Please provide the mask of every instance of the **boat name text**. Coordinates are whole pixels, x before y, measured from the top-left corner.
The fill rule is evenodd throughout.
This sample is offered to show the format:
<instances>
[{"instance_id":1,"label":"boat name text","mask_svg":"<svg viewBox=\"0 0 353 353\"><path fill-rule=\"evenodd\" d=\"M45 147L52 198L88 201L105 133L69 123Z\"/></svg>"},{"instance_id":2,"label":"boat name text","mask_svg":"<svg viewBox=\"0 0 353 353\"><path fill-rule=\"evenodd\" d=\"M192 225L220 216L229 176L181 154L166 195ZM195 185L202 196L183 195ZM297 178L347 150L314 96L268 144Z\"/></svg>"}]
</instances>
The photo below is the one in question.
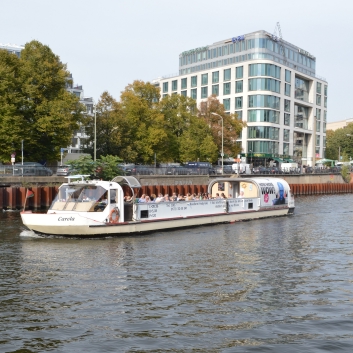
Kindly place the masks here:
<instances>
[{"instance_id":1,"label":"boat name text","mask_svg":"<svg viewBox=\"0 0 353 353\"><path fill-rule=\"evenodd\" d=\"M59 216L58 221L73 221L76 219L73 217L65 218L61 217L60 218Z\"/></svg>"}]
</instances>

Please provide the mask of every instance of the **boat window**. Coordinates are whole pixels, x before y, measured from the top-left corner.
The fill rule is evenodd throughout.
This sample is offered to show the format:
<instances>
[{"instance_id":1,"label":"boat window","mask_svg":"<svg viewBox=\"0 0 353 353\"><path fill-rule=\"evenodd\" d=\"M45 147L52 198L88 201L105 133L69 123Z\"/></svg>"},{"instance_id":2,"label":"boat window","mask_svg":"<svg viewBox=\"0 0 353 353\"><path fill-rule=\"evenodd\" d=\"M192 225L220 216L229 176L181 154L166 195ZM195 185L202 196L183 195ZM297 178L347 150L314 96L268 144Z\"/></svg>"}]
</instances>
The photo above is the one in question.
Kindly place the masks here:
<instances>
[{"instance_id":1,"label":"boat window","mask_svg":"<svg viewBox=\"0 0 353 353\"><path fill-rule=\"evenodd\" d=\"M118 203L118 193L116 189L111 189L110 192L110 201L111 205L113 203Z\"/></svg>"},{"instance_id":2,"label":"boat window","mask_svg":"<svg viewBox=\"0 0 353 353\"><path fill-rule=\"evenodd\" d=\"M60 187L57 195L53 201L50 210L61 210L81 212L98 212L104 210L108 203L108 191L101 186L93 185L68 184Z\"/></svg>"}]
</instances>

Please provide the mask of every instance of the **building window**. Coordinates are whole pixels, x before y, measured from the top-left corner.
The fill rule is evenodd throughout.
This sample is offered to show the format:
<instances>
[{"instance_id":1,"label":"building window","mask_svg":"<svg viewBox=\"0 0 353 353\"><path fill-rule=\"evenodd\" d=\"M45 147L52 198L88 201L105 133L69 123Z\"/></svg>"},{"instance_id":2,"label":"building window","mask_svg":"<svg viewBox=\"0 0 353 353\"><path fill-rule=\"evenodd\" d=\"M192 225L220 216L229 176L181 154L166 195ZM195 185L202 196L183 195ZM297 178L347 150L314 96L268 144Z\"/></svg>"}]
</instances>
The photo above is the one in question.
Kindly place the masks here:
<instances>
[{"instance_id":1,"label":"building window","mask_svg":"<svg viewBox=\"0 0 353 353\"><path fill-rule=\"evenodd\" d=\"M324 87L324 95L327 96L327 90L328 88L326 84Z\"/></svg>"},{"instance_id":2,"label":"building window","mask_svg":"<svg viewBox=\"0 0 353 353\"><path fill-rule=\"evenodd\" d=\"M325 95L324 100L324 107L327 108L327 98Z\"/></svg>"},{"instance_id":3,"label":"building window","mask_svg":"<svg viewBox=\"0 0 353 353\"><path fill-rule=\"evenodd\" d=\"M279 152L279 142L273 141L258 141L254 140L256 141L248 141L248 151L253 151L253 153L261 153L278 154Z\"/></svg>"},{"instance_id":4,"label":"building window","mask_svg":"<svg viewBox=\"0 0 353 353\"><path fill-rule=\"evenodd\" d=\"M242 104L243 100L242 97L236 97L235 100L235 109L242 109L242 105L244 104Z\"/></svg>"},{"instance_id":5,"label":"building window","mask_svg":"<svg viewBox=\"0 0 353 353\"><path fill-rule=\"evenodd\" d=\"M284 125L289 126L290 126L290 114L286 113L284 113Z\"/></svg>"},{"instance_id":6,"label":"building window","mask_svg":"<svg viewBox=\"0 0 353 353\"><path fill-rule=\"evenodd\" d=\"M302 79L300 79L296 77L295 82L295 97L296 99L304 101L309 102L309 81Z\"/></svg>"},{"instance_id":7,"label":"building window","mask_svg":"<svg viewBox=\"0 0 353 353\"><path fill-rule=\"evenodd\" d=\"M320 132L321 124L320 120L318 119L316 119L316 132Z\"/></svg>"},{"instance_id":8,"label":"building window","mask_svg":"<svg viewBox=\"0 0 353 353\"><path fill-rule=\"evenodd\" d=\"M208 96L208 88L206 85L205 87L201 87L201 99L207 98Z\"/></svg>"},{"instance_id":9,"label":"building window","mask_svg":"<svg viewBox=\"0 0 353 353\"><path fill-rule=\"evenodd\" d=\"M197 87L197 76L192 76L191 79L191 87Z\"/></svg>"},{"instance_id":10,"label":"building window","mask_svg":"<svg viewBox=\"0 0 353 353\"><path fill-rule=\"evenodd\" d=\"M321 105L321 95L317 94L316 97L316 105Z\"/></svg>"},{"instance_id":11,"label":"building window","mask_svg":"<svg viewBox=\"0 0 353 353\"><path fill-rule=\"evenodd\" d=\"M316 89L316 93L321 94L322 92L322 84L318 82L317 81Z\"/></svg>"},{"instance_id":12,"label":"building window","mask_svg":"<svg viewBox=\"0 0 353 353\"><path fill-rule=\"evenodd\" d=\"M167 94L163 94L163 98L167 97L169 95Z\"/></svg>"},{"instance_id":13,"label":"building window","mask_svg":"<svg viewBox=\"0 0 353 353\"><path fill-rule=\"evenodd\" d=\"M168 82L164 82L163 85L163 93L169 92L168 91Z\"/></svg>"},{"instance_id":14,"label":"building window","mask_svg":"<svg viewBox=\"0 0 353 353\"><path fill-rule=\"evenodd\" d=\"M320 146L320 136L318 136L320 135L316 136L316 146Z\"/></svg>"},{"instance_id":15,"label":"building window","mask_svg":"<svg viewBox=\"0 0 353 353\"><path fill-rule=\"evenodd\" d=\"M182 92L181 90L181 95L185 97L187 96L187 92L188 91L184 90Z\"/></svg>"},{"instance_id":16,"label":"building window","mask_svg":"<svg viewBox=\"0 0 353 353\"><path fill-rule=\"evenodd\" d=\"M231 87L230 82L228 83L224 83L223 86L223 95L226 95L231 93Z\"/></svg>"},{"instance_id":17,"label":"building window","mask_svg":"<svg viewBox=\"0 0 353 353\"><path fill-rule=\"evenodd\" d=\"M289 112L290 112L290 100L286 100L285 98L284 103L284 111Z\"/></svg>"},{"instance_id":18,"label":"building window","mask_svg":"<svg viewBox=\"0 0 353 353\"><path fill-rule=\"evenodd\" d=\"M181 78L181 89L186 89L187 87L187 78L183 78L182 80Z\"/></svg>"},{"instance_id":19,"label":"building window","mask_svg":"<svg viewBox=\"0 0 353 353\"><path fill-rule=\"evenodd\" d=\"M237 118L238 120L242 120L243 114L242 115L242 110L238 110L234 112L237 114Z\"/></svg>"},{"instance_id":20,"label":"building window","mask_svg":"<svg viewBox=\"0 0 353 353\"><path fill-rule=\"evenodd\" d=\"M224 79L222 80L227 81L231 80L231 69L225 69L224 72Z\"/></svg>"},{"instance_id":21,"label":"building window","mask_svg":"<svg viewBox=\"0 0 353 353\"><path fill-rule=\"evenodd\" d=\"M285 70L285 81L289 83L291 83L291 71L287 70Z\"/></svg>"},{"instance_id":22,"label":"building window","mask_svg":"<svg viewBox=\"0 0 353 353\"><path fill-rule=\"evenodd\" d=\"M241 67L237 67L236 70L236 79L240 79L243 78L243 66L239 66Z\"/></svg>"},{"instance_id":23,"label":"building window","mask_svg":"<svg viewBox=\"0 0 353 353\"><path fill-rule=\"evenodd\" d=\"M300 106L295 104L294 109L294 126L299 128L308 129L309 111L310 110L306 107Z\"/></svg>"},{"instance_id":24,"label":"building window","mask_svg":"<svg viewBox=\"0 0 353 353\"><path fill-rule=\"evenodd\" d=\"M272 127L266 126L250 126L252 127L248 127L248 138L259 138L275 140L279 140L279 128Z\"/></svg>"},{"instance_id":25,"label":"building window","mask_svg":"<svg viewBox=\"0 0 353 353\"><path fill-rule=\"evenodd\" d=\"M327 120L327 112L325 109L324 114L324 122L328 121Z\"/></svg>"},{"instance_id":26,"label":"building window","mask_svg":"<svg viewBox=\"0 0 353 353\"><path fill-rule=\"evenodd\" d=\"M321 120L321 109L316 108L316 118L317 120Z\"/></svg>"},{"instance_id":27,"label":"building window","mask_svg":"<svg viewBox=\"0 0 353 353\"><path fill-rule=\"evenodd\" d=\"M219 71L215 71L217 72L213 72L212 75L212 83L218 83L219 81Z\"/></svg>"},{"instance_id":28,"label":"building window","mask_svg":"<svg viewBox=\"0 0 353 353\"><path fill-rule=\"evenodd\" d=\"M230 100L229 98L227 99L223 99L223 104L225 111L229 111L230 109Z\"/></svg>"},{"instance_id":29,"label":"building window","mask_svg":"<svg viewBox=\"0 0 353 353\"><path fill-rule=\"evenodd\" d=\"M289 143L283 143L283 154L289 156Z\"/></svg>"},{"instance_id":30,"label":"building window","mask_svg":"<svg viewBox=\"0 0 353 353\"><path fill-rule=\"evenodd\" d=\"M177 91L177 85L178 81L177 80L173 80L172 83L172 91Z\"/></svg>"},{"instance_id":31,"label":"building window","mask_svg":"<svg viewBox=\"0 0 353 353\"><path fill-rule=\"evenodd\" d=\"M250 64L249 67L249 75L250 77L255 76L268 76L280 79L281 70L280 67L272 64Z\"/></svg>"},{"instance_id":32,"label":"building window","mask_svg":"<svg viewBox=\"0 0 353 353\"><path fill-rule=\"evenodd\" d=\"M275 96L265 95L250 95L248 99L249 101L249 108L263 107L275 109L279 110L280 108L280 98Z\"/></svg>"},{"instance_id":33,"label":"building window","mask_svg":"<svg viewBox=\"0 0 353 353\"><path fill-rule=\"evenodd\" d=\"M201 85L208 85L208 74L202 74L201 77Z\"/></svg>"},{"instance_id":34,"label":"building window","mask_svg":"<svg viewBox=\"0 0 353 353\"><path fill-rule=\"evenodd\" d=\"M241 79L240 81L236 81L236 93L242 93L243 91L243 82Z\"/></svg>"},{"instance_id":35,"label":"building window","mask_svg":"<svg viewBox=\"0 0 353 353\"><path fill-rule=\"evenodd\" d=\"M274 110L262 109L257 109L253 110L248 110L248 122L267 122L279 124L279 112Z\"/></svg>"},{"instance_id":36,"label":"building window","mask_svg":"<svg viewBox=\"0 0 353 353\"><path fill-rule=\"evenodd\" d=\"M196 100L197 98L197 89L195 88L196 89L191 89L191 98Z\"/></svg>"},{"instance_id":37,"label":"building window","mask_svg":"<svg viewBox=\"0 0 353 353\"><path fill-rule=\"evenodd\" d=\"M285 83L285 93L284 91L285 95L290 96L291 86L290 84Z\"/></svg>"},{"instance_id":38,"label":"building window","mask_svg":"<svg viewBox=\"0 0 353 353\"><path fill-rule=\"evenodd\" d=\"M273 92L280 93L280 81L274 79L264 78L252 78L254 79L249 79L249 91L264 90L272 91Z\"/></svg>"},{"instance_id":39,"label":"building window","mask_svg":"<svg viewBox=\"0 0 353 353\"><path fill-rule=\"evenodd\" d=\"M219 86L218 84L216 85L212 85L212 95L214 95L218 96L219 94Z\"/></svg>"}]
</instances>

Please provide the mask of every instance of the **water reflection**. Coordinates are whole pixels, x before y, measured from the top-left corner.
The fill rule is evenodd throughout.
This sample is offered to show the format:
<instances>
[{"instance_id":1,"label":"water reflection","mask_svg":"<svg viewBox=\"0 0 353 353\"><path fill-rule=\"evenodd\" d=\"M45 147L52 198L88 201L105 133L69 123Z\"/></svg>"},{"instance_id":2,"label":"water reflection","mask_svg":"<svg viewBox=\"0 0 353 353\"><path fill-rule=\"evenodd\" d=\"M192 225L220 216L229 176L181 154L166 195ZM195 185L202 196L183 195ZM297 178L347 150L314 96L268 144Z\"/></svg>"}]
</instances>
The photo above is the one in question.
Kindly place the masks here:
<instances>
[{"instance_id":1,"label":"water reflection","mask_svg":"<svg viewBox=\"0 0 353 353\"><path fill-rule=\"evenodd\" d=\"M296 215L290 217L195 228L181 231L162 232L141 236L85 240L52 238L41 238L23 230L18 214L1 214L0 218L1 318L2 316L0 350L11 352L22 349L37 352L49 351L66 352L86 351L159 352L173 351L184 352L259 352L308 351L349 351L352 344L352 273L353 235L351 223L353 208L353 195L301 197L297 202Z\"/></svg>"}]
</instances>

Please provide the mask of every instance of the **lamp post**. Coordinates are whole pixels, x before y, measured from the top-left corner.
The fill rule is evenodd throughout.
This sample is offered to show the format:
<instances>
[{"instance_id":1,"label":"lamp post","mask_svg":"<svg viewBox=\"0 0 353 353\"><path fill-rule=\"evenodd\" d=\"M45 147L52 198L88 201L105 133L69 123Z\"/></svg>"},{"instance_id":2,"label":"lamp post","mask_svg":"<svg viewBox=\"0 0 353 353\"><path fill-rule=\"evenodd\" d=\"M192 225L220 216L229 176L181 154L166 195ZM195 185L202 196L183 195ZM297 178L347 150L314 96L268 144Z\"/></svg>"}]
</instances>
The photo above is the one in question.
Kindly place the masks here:
<instances>
[{"instance_id":1,"label":"lamp post","mask_svg":"<svg viewBox=\"0 0 353 353\"><path fill-rule=\"evenodd\" d=\"M93 100L94 114L94 163L96 160L96 105Z\"/></svg>"},{"instance_id":2,"label":"lamp post","mask_svg":"<svg viewBox=\"0 0 353 353\"><path fill-rule=\"evenodd\" d=\"M217 113L211 112L212 115L217 116L221 119L221 128L222 126L221 137L222 141L221 146L221 153L222 169L222 176L224 173L224 169L223 171L224 163L224 137L223 132L224 134L223 117Z\"/></svg>"}]
</instances>

